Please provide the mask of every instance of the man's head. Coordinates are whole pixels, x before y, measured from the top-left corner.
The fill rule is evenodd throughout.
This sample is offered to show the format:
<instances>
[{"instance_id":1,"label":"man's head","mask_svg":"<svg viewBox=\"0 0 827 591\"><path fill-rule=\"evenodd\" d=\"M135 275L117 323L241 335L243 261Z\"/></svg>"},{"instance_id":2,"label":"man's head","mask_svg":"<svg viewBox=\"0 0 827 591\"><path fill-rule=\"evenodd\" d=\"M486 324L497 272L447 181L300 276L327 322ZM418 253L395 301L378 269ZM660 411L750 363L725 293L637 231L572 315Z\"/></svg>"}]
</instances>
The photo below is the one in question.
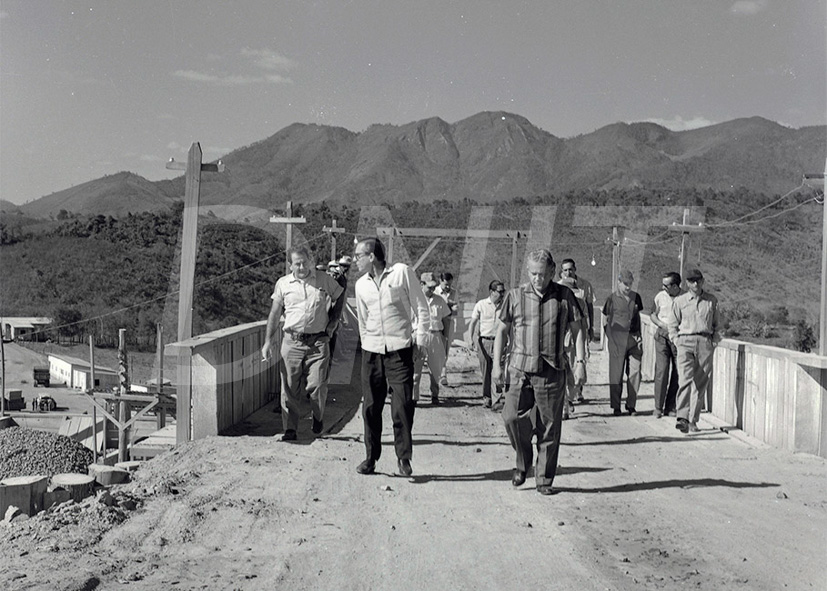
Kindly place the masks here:
<instances>
[{"instance_id":1,"label":"man's head","mask_svg":"<svg viewBox=\"0 0 827 591\"><path fill-rule=\"evenodd\" d=\"M570 278L575 279L577 278L575 261L570 258L565 258L561 263L561 272L560 270L561 279Z\"/></svg>"},{"instance_id":2,"label":"man's head","mask_svg":"<svg viewBox=\"0 0 827 591\"><path fill-rule=\"evenodd\" d=\"M352 256L345 255L340 258L338 262L339 268L342 274L345 275L348 273L353 262Z\"/></svg>"},{"instance_id":3,"label":"man's head","mask_svg":"<svg viewBox=\"0 0 827 591\"><path fill-rule=\"evenodd\" d=\"M434 291L434 289L438 284L432 272L425 272L421 274L420 280L423 291L427 297L431 297Z\"/></svg>"},{"instance_id":4,"label":"man's head","mask_svg":"<svg viewBox=\"0 0 827 591\"><path fill-rule=\"evenodd\" d=\"M356 263L357 268L360 273L365 271L371 268L375 262L381 265L385 265L385 250L383 244L376 238L366 238L359 241L355 246L353 259Z\"/></svg>"},{"instance_id":5,"label":"man's head","mask_svg":"<svg viewBox=\"0 0 827 591\"><path fill-rule=\"evenodd\" d=\"M555 263L551 254L547 249L541 249L530 252L527 256L527 269L531 285L540 292L544 292L550 283L554 275L556 267Z\"/></svg>"},{"instance_id":6,"label":"man's head","mask_svg":"<svg viewBox=\"0 0 827 591\"><path fill-rule=\"evenodd\" d=\"M686 280L689 291L696 295L703 292L704 281L704 277L702 273L699 269L692 269L687 275Z\"/></svg>"},{"instance_id":7,"label":"man's head","mask_svg":"<svg viewBox=\"0 0 827 591\"><path fill-rule=\"evenodd\" d=\"M506 291L503 282L498 280L493 280L489 285L489 297L491 301L495 304L502 300Z\"/></svg>"},{"instance_id":8,"label":"man's head","mask_svg":"<svg viewBox=\"0 0 827 591\"><path fill-rule=\"evenodd\" d=\"M618 289L622 295L627 295L630 293L632 286L634 282L634 277L631 271L627 270L622 270L618 276Z\"/></svg>"},{"instance_id":9,"label":"man's head","mask_svg":"<svg viewBox=\"0 0 827 591\"><path fill-rule=\"evenodd\" d=\"M288 255L290 263L290 269L296 278L303 279L307 277L313 269L313 261L308 250L302 246L300 247L294 247L289 250Z\"/></svg>"},{"instance_id":10,"label":"man's head","mask_svg":"<svg viewBox=\"0 0 827 591\"><path fill-rule=\"evenodd\" d=\"M676 272L668 272L664 274L662 281L662 288L670 297L674 297L680 293L681 275Z\"/></svg>"},{"instance_id":11,"label":"man's head","mask_svg":"<svg viewBox=\"0 0 827 591\"><path fill-rule=\"evenodd\" d=\"M451 272L444 272L439 275L440 282L439 284L444 288L451 286L453 281L454 277Z\"/></svg>"},{"instance_id":12,"label":"man's head","mask_svg":"<svg viewBox=\"0 0 827 591\"><path fill-rule=\"evenodd\" d=\"M338 261L334 260L330 260L328 264L327 269L327 273L333 277L336 278L340 276L341 272Z\"/></svg>"}]
</instances>

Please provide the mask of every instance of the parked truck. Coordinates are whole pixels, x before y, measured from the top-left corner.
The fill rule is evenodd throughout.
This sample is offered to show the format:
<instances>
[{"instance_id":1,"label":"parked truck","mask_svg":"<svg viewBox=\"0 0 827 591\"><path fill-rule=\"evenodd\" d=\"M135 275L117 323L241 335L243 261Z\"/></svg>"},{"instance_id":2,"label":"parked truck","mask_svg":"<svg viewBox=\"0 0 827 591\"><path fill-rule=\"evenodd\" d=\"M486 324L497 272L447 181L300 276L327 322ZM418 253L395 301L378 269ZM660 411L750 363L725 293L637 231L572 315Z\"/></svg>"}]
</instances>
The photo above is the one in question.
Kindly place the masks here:
<instances>
[{"instance_id":1,"label":"parked truck","mask_svg":"<svg viewBox=\"0 0 827 591\"><path fill-rule=\"evenodd\" d=\"M34 367L32 375L34 386L42 385L48 388L50 385L50 369L47 367Z\"/></svg>"},{"instance_id":2,"label":"parked truck","mask_svg":"<svg viewBox=\"0 0 827 591\"><path fill-rule=\"evenodd\" d=\"M21 410L25 408L25 401L21 390L9 390L5 392L5 406L6 410Z\"/></svg>"}]
</instances>

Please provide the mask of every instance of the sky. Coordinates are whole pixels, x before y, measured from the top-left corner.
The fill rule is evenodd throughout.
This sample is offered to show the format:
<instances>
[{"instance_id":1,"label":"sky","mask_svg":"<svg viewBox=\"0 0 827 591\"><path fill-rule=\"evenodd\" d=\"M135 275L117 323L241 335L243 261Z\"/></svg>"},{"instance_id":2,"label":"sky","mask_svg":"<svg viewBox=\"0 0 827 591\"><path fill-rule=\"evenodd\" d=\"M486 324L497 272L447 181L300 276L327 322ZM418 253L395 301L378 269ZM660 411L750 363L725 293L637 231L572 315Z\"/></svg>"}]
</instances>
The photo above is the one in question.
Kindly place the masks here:
<instances>
[{"instance_id":1,"label":"sky","mask_svg":"<svg viewBox=\"0 0 827 591\"><path fill-rule=\"evenodd\" d=\"M453 123L485 110L517 113L556 137L569 138L617 122L653 121L677 131L758 115L793 128L827 123L827 3L823 0L525 0L142 0L138 1L0 0L0 199L19 204L125 169L153 181L181 175L164 167L169 157L184 162L191 143L199 141L206 162L268 137L294 122L339 126L359 133L374 123L404 124L434 116Z\"/></svg>"}]
</instances>

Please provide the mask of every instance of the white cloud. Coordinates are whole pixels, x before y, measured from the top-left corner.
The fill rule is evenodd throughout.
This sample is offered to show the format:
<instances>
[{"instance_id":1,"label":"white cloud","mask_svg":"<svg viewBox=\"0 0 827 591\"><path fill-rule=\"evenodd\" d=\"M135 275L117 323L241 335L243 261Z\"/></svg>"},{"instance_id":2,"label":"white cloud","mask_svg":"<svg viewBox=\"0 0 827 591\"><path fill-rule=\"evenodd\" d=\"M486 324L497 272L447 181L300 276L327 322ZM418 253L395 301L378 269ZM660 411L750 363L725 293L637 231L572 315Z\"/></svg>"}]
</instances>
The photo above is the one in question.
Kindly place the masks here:
<instances>
[{"instance_id":1,"label":"white cloud","mask_svg":"<svg viewBox=\"0 0 827 591\"><path fill-rule=\"evenodd\" d=\"M240 55L253 59L254 64L258 67L267 70L288 71L296 67L296 62L274 51L267 49L256 50L248 48L243 48Z\"/></svg>"},{"instance_id":2,"label":"white cloud","mask_svg":"<svg viewBox=\"0 0 827 591\"><path fill-rule=\"evenodd\" d=\"M0 19L5 19L9 17L10 16L8 12L3 10L0 10Z\"/></svg>"},{"instance_id":3,"label":"white cloud","mask_svg":"<svg viewBox=\"0 0 827 591\"><path fill-rule=\"evenodd\" d=\"M671 119L650 118L645 121L655 123L673 131L683 131L705 127L715 124L715 122L701 116L696 116L689 119L684 119L680 116L676 116Z\"/></svg>"},{"instance_id":4,"label":"white cloud","mask_svg":"<svg viewBox=\"0 0 827 591\"><path fill-rule=\"evenodd\" d=\"M192 70L176 70L172 75L189 81L201 83L206 83L218 86L239 86L262 83L283 84L291 84L294 82L289 78L278 75L250 76L248 75L230 75L226 74L222 75L211 74Z\"/></svg>"},{"instance_id":5,"label":"white cloud","mask_svg":"<svg viewBox=\"0 0 827 591\"><path fill-rule=\"evenodd\" d=\"M734 14L747 15L754 15L768 8L769 0L739 0L734 3L730 9L730 12Z\"/></svg>"}]
</instances>

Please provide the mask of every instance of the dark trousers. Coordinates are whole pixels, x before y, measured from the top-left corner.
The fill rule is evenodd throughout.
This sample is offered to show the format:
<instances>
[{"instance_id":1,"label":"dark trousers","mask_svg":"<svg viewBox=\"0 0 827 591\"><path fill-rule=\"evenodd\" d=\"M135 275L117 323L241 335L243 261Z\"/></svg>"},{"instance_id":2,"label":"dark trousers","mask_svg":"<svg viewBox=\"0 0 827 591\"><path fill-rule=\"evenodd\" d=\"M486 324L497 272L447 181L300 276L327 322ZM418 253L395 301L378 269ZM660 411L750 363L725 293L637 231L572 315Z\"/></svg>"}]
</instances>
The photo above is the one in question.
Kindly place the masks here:
<instances>
[{"instance_id":1,"label":"dark trousers","mask_svg":"<svg viewBox=\"0 0 827 591\"><path fill-rule=\"evenodd\" d=\"M506 430L512 446L516 452L516 469L527 472L533 461L532 436L537 435L537 462L535 470L535 481L537 486L551 485L556 474L562 427L562 414L565 396L565 370L557 370L542 360L539 373L526 373L509 366L510 384L505 393L505 402L502 414Z\"/></svg>"},{"instance_id":2,"label":"dark trousers","mask_svg":"<svg viewBox=\"0 0 827 591\"><path fill-rule=\"evenodd\" d=\"M501 387L495 384L495 388L496 398L492 398L492 379L493 353L494 339L488 339L478 338L477 343L477 353L483 385L482 398L490 400L496 403L500 399Z\"/></svg>"},{"instance_id":3,"label":"dark trousers","mask_svg":"<svg viewBox=\"0 0 827 591\"><path fill-rule=\"evenodd\" d=\"M362 363L363 415L365 434L366 458L377 462L381 455L382 414L389 388L391 392L391 415L393 426L395 450L398 458L411 460L412 454L412 429L415 407L413 395L414 360L412 347L382 354L362 350Z\"/></svg>"},{"instance_id":4,"label":"dark trousers","mask_svg":"<svg viewBox=\"0 0 827 591\"><path fill-rule=\"evenodd\" d=\"M642 341L640 333L631 333L620 330L613 330L607 328L607 342L609 354L609 370L610 404L613 409L620 409L621 403L624 369L626 374L627 391L626 406L630 408L635 408L641 380Z\"/></svg>"},{"instance_id":5,"label":"dark trousers","mask_svg":"<svg viewBox=\"0 0 827 591\"><path fill-rule=\"evenodd\" d=\"M655 409L668 413L676 409L676 398L679 382L677 364L677 347L670 341L666 335L658 331L654 342L655 350L654 403Z\"/></svg>"}]
</instances>

